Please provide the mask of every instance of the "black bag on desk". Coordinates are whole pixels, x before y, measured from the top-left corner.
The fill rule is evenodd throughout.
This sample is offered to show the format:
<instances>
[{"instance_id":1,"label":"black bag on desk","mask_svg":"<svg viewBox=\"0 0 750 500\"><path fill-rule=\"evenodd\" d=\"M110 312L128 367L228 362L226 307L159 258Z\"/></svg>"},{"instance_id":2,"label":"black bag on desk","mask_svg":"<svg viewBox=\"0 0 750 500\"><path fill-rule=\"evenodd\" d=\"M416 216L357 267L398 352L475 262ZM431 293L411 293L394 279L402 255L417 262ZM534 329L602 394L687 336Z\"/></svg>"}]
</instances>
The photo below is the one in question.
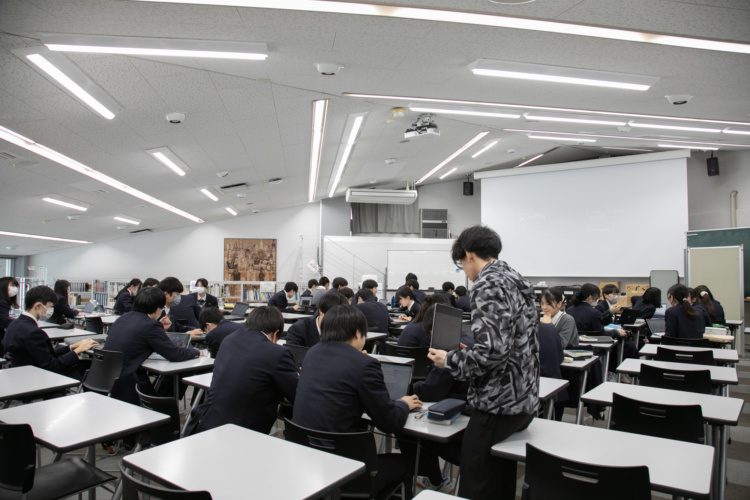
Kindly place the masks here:
<instances>
[{"instance_id":1,"label":"black bag on desk","mask_svg":"<svg viewBox=\"0 0 750 500\"><path fill-rule=\"evenodd\" d=\"M429 420L440 421L449 420L466 408L467 403L463 400L451 398L446 398L434 404L429 407L427 416Z\"/></svg>"}]
</instances>

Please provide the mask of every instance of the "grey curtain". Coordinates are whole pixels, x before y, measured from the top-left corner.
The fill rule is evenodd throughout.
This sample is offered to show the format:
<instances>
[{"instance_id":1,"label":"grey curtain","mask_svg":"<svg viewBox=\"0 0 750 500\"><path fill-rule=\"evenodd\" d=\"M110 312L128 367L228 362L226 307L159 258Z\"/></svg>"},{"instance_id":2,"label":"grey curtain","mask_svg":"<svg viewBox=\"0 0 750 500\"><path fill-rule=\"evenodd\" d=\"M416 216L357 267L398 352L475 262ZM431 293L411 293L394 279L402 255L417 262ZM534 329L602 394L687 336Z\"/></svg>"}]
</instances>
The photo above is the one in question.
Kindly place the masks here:
<instances>
[{"instance_id":1,"label":"grey curtain","mask_svg":"<svg viewBox=\"0 0 750 500\"><path fill-rule=\"evenodd\" d=\"M405 205L371 204L352 203L352 234L381 233L410 234L419 232L419 221L417 204Z\"/></svg>"}]
</instances>

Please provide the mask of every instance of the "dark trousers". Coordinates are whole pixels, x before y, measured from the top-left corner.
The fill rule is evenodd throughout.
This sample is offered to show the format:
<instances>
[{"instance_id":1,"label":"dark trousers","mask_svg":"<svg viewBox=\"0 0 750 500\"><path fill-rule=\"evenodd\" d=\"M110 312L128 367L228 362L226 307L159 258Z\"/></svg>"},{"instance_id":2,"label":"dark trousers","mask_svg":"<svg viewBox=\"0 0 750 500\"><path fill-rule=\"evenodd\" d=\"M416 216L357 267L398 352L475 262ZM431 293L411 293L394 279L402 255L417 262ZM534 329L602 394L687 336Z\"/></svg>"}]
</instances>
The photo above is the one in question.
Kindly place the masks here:
<instances>
[{"instance_id":1,"label":"dark trousers","mask_svg":"<svg viewBox=\"0 0 750 500\"><path fill-rule=\"evenodd\" d=\"M511 415L493 414L475 410L470 419L464 435L461 459L461 476L459 490L459 496L472 500L496 500L515 499L517 465L515 461L493 457L489 452L492 446L506 439L511 435L526 428L533 419L533 415Z\"/></svg>"},{"instance_id":2,"label":"dark trousers","mask_svg":"<svg viewBox=\"0 0 750 500\"><path fill-rule=\"evenodd\" d=\"M402 483L405 487L405 500L411 499L413 495L411 490L412 486L412 479L414 467L414 456L409 456L405 454L398 454L393 453L377 455L377 463L378 471L375 482L375 488L378 493L387 486L395 485L395 483Z\"/></svg>"}]
</instances>

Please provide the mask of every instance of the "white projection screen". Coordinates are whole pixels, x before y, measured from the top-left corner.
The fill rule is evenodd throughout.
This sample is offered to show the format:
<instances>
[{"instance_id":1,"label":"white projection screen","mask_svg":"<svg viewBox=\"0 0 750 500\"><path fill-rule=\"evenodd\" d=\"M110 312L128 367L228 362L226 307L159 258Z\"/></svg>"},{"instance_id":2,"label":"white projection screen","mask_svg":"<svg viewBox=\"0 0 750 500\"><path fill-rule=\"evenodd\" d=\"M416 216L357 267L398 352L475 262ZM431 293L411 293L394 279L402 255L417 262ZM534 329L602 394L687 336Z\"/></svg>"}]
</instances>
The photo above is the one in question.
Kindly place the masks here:
<instances>
[{"instance_id":1,"label":"white projection screen","mask_svg":"<svg viewBox=\"0 0 750 500\"><path fill-rule=\"evenodd\" d=\"M635 156L632 163L553 171L518 173L514 175L482 178L481 222L496 230L502 238L503 249L499 257L525 276L538 277L647 277L652 269L675 270L684 275L684 253L688 220L687 158L638 161Z\"/></svg>"}]
</instances>

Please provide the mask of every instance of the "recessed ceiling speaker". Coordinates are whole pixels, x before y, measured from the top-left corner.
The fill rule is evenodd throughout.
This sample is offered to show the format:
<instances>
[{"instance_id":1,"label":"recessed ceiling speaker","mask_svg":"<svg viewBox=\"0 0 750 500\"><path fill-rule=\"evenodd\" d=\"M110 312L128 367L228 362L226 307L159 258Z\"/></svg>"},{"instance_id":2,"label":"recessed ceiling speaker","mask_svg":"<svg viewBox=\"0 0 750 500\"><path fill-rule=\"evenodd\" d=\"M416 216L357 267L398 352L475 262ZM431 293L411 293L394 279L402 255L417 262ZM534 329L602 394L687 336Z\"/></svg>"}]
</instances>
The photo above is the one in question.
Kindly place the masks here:
<instances>
[{"instance_id":1,"label":"recessed ceiling speaker","mask_svg":"<svg viewBox=\"0 0 750 500\"><path fill-rule=\"evenodd\" d=\"M708 176L716 176L720 175L719 166L719 162L718 158L712 157L706 159L707 167L707 172Z\"/></svg>"},{"instance_id":2,"label":"recessed ceiling speaker","mask_svg":"<svg viewBox=\"0 0 750 500\"><path fill-rule=\"evenodd\" d=\"M469 181L465 181L463 184L463 195L466 196L473 196L474 192L473 186L473 182Z\"/></svg>"}]
</instances>

